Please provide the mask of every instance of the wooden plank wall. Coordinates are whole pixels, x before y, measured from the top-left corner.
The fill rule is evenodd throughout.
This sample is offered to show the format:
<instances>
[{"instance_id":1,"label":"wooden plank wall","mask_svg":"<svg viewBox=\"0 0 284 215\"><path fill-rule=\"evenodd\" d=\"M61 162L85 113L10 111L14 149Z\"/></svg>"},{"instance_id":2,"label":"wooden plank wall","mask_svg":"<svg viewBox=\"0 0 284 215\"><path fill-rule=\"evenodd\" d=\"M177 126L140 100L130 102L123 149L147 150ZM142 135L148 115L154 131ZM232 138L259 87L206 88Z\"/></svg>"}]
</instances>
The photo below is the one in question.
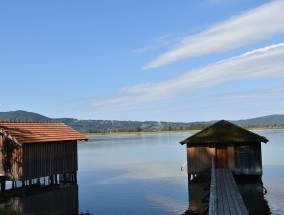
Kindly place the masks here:
<instances>
[{"instance_id":1,"label":"wooden plank wall","mask_svg":"<svg viewBox=\"0 0 284 215\"><path fill-rule=\"evenodd\" d=\"M188 174L192 174L201 173L203 172L211 169L211 165L212 157L215 156L215 148L203 147L204 146L200 147L188 147L187 150L187 160L188 170Z\"/></svg>"},{"instance_id":2,"label":"wooden plank wall","mask_svg":"<svg viewBox=\"0 0 284 215\"><path fill-rule=\"evenodd\" d=\"M235 167L235 149L234 144L228 144L227 148L228 156L228 168L233 171L234 171Z\"/></svg>"},{"instance_id":3,"label":"wooden plank wall","mask_svg":"<svg viewBox=\"0 0 284 215\"><path fill-rule=\"evenodd\" d=\"M8 176L9 180L19 180L22 176L22 148L14 143L9 139L4 137L2 137L2 144L1 162L6 176Z\"/></svg>"},{"instance_id":4,"label":"wooden plank wall","mask_svg":"<svg viewBox=\"0 0 284 215\"><path fill-rule=\"evenodd\" d=\"M249 152L247 153L241 153L236 147L235 156L235 160L236 164L234 174L239 175L262 175L262 167L261 148L261 143L254 143L248 145L249 147ZM240 146L235 146L238 147Z\"/></svg>"},{"instance_id":5,"label":"wooden plank wall","mask_svg":"<svg viewBox=\"0 0 284 215\"><path fill-rule=\"evenodd\" d=\"M22 180L26 180L63 173L75 172L78 170L77 153L77 141L63 141L59 142L35 143L29 143L23 145L23 176Z\"/></svg>"}]
</instances>

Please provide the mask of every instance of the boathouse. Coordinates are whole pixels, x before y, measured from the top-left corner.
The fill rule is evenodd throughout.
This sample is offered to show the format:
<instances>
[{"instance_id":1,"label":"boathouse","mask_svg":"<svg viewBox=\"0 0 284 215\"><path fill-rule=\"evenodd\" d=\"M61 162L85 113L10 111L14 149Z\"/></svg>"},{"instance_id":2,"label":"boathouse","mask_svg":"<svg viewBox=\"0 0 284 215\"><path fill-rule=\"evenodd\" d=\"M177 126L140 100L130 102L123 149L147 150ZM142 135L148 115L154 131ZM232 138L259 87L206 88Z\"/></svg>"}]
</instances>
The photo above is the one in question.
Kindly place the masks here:
<instances>
[{"instance_id":1,"label":"boathouse","mask_svg":"<svg viewBox=\"0 0 284 215\"><path fill-rule=\"evenodd\" d=\"M8 180L13 182L20 181L25 185L25 181L45 177L57 178L57 174L72 174L72 177L76 177L76 173L78 169L77 152L77 140L87 140L86 137L63 123L55 122L22 122L0 121L0 166L1 190L5 188L5 181Z\"/></svg>"},{"instance_id":2,"label":"boathouse","mask_svg":"<svg viewBox=\"0 0 284 215\"><path fill-rule=\"evenodd\" d=\"M230 122L222 120L214 124L195 134L180 142L182 145L187 144L187 166L189 178L193 175L203 174L210 170L212 163L212 158L215 157L216 168L230 169L234 175L239 175L262 176L262 167L261 142L266 143L269 141L264 137L242 128Z\"/></svg>"}]
</instances>

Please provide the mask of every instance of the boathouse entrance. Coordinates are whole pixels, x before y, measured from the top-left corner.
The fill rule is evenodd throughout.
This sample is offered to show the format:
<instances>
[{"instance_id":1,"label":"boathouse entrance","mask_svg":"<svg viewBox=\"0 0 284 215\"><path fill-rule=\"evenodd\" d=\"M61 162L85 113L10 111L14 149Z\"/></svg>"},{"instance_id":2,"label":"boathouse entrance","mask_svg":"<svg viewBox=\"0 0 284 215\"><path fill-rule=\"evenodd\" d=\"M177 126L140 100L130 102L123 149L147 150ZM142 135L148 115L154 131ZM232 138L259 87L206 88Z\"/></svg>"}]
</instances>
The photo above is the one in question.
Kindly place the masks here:
<instances>
[{"instance_id":1,"label":"boathouse entrance","mask_svg":"<svg viewBox=\"0 0 284 215\"><path fill-rule=\"evenodd\" d=\"M228 154L227 147L223 146L225 147L220 147L216 148L216 168L221 169L227 169L228 167Z\"/></svg>"}]
</instances>

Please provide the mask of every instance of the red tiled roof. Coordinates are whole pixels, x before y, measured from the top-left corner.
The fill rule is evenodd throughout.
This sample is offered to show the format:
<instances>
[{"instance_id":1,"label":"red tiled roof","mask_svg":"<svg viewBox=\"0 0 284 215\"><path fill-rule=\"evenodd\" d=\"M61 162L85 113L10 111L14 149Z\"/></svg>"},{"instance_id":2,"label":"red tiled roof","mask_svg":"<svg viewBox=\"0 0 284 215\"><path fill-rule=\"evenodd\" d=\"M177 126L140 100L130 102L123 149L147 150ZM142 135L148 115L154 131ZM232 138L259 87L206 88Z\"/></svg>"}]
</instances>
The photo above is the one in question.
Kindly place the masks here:
<instances>
[{"instance_id":1,"label":"red tiled roof","mask_svg":"<svg viewBox=\"0 0 284 215\"><path fill-rule=\"evenodd\" d=\"M0 132L11 136L12 139L14 139L20 143L44 142L58 141L77 140L87 140L86 136L83 135L63 123L55 122L20 122L4 121L0 121Z\"/></svg>"}]
</instances>

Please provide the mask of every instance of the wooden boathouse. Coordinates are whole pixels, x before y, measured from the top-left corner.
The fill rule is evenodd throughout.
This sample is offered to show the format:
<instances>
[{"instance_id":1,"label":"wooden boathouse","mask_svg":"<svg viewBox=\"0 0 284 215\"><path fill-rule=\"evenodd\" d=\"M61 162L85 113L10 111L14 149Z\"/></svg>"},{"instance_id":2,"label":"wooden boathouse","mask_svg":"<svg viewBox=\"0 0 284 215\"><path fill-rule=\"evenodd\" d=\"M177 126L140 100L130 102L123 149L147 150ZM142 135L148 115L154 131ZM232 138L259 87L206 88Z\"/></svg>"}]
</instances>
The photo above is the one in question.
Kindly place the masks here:
<instances>
[{"instance_id":1,"label":"wooden boathouse","mask_svg":"<svg viewBox=\"0 0 284 215\"><path fill-rule=\"evenodd\" d=\"M187 144L187 166L189 181L193 176L204 174L211 170L212 158L215 157L216 169L230 169L233 175L241 175L262 177L262 169L261 142L266 143L269 141L264 137L242 128L230 122L222 120L214 124L195 134L180 142L182 145Z\"/></svg>"},{"instance_id":2,"label":"wooden boathouse","mask_svg":"<svg viewBox=\"0 0 284 215\"><path fill-rule=\"evenodd\" d=\"M76 174L78 169L77 152L77 140L87 140L86 137L63 123L55 122L22 122L0 121L0 168L1 190L5 190L5 183L7 180L12 182L21 181L23 186L25 186L26 182L43 177L48 177L57 180L58 175L65 177L69 174L73 180L76 180Z\"/></svg>"}]
</instances>

